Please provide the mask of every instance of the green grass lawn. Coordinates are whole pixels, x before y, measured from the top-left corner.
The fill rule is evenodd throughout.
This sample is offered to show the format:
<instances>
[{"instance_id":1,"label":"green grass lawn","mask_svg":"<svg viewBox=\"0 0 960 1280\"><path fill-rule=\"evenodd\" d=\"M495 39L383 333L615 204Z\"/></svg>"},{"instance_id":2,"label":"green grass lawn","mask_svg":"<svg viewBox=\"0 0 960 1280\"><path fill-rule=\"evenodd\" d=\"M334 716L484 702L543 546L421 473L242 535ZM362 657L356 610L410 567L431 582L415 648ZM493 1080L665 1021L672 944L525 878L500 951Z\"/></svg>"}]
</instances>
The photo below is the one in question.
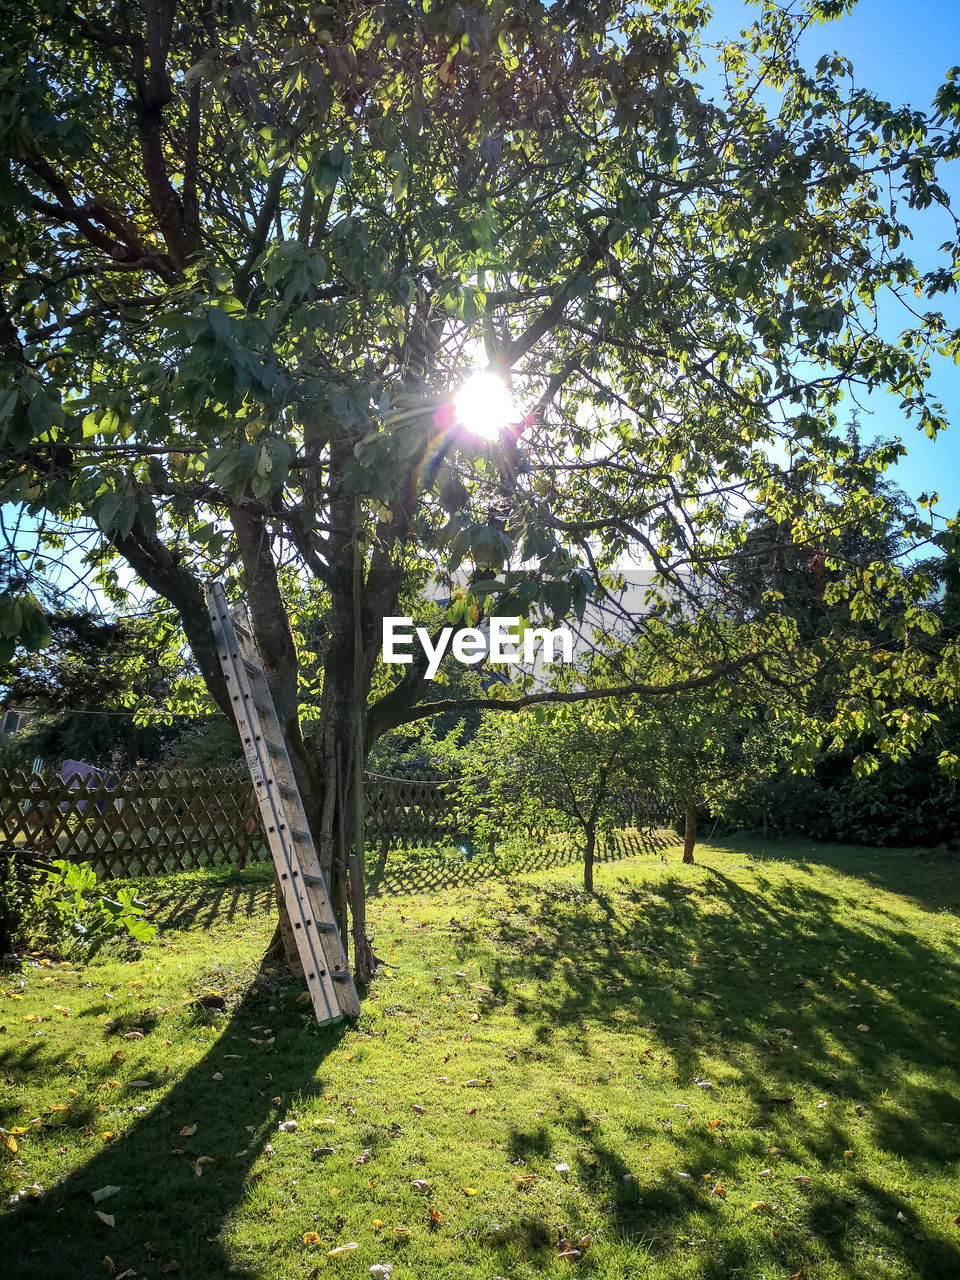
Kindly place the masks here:
<instances>
[{"instance_id":1,"label":"green grass lawn","mask_svg":"<svg viewBox=\"0 0 960 1280\"><path fill-rule=\"evenodd\" d=\"M937 1280L960 1276L960 1040L957 1027L960 866L912 853L737 841L701 849L697 867L624 840L597 872L598 893L585 897L561 846L491 864L430 855L393 860L376 876L370 914L378 951L391 965L366 993L359 1025L317 1029L301 985L260 966L273 923L265 871L202 873L147 884L162 931L136 962L34 963L0 977L0 1066L6 1173L0 1272L33 1280L138 1277L367 1277L372 1264L391 1264L394 1279L447 1277L773 1278L898 1277ZM225 997L225 1012L200 1009L194 999L213 990ZM91 1193L119 1188L95 1204Z\"/></svg>"}]
</instances>

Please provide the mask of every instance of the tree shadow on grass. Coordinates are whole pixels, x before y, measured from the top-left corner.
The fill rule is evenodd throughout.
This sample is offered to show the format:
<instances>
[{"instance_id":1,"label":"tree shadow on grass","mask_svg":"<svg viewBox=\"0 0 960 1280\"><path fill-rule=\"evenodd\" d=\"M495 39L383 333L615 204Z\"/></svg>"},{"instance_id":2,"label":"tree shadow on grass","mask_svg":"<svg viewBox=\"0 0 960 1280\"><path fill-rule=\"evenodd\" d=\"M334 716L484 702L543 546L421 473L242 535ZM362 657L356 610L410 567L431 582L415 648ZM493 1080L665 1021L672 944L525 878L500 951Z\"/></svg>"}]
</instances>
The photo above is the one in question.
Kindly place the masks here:
<instances>
[{"instance_id":1,"label":"tree shadow on grass","mask_svg":"<svg viewBox=\"0 0 960 1280\"><path fill-rule=\"evenodd\" d=\"M254 1168L284 1115L272 1100L275 1096L309 1098L323 1091L316 1069L341 1040L344 1024L321 1028L305 1024L292 1013L301 984L277 976L262 975L229 1015L225 1028L201 1059L170 1087L140 1091L116 1092L116 1110L128 1113L117 1120L82 1104L70 1117L71 1127L119 1131L91 1158L37 1198L24 1198L6 1215L3 1226L3 1275L10 1280L51 1280L106 1276L104 1257L112 1259L117 1275L131 1268L141 1276L157 1274L175 1260L179 1275L218 1280L236 1269L221 1234L230 1217L260 1176ZM15 1046L0 1053L0 1075L41 1068L42 1048ZM251 1030L269 1019L277 1028L275 1046L251 1046ZM309 1157L305 1138L291 1154L272 1157L297 1163ZM109 1185L120 1190L95 1206L90 1193ZM304 1230L313 1229L315 1204L302 1208ZM114 1217L113 1228L98 1220L97 1209ZM180 1132L196 1124L193 1135Z\"/></svg>"},{"instance_id":2,"label":"tree shadow on grass","mask_svg":"<svg viewBox=\"0 0 960 1280\"><path fill-rule=\"evenodd\" d=\"M960 853L941 850L921 849L896 849L858 845L820 844L801 838L766 841L758 837L738 835L713 842L715 847L739 854L756 864L766 862L789 862L794 868L812 876L820 874L825 867L855 878L871 888L895 893L929 911L948 910L960 913ZM859 901L865 896L861 891Z\"/></svg>"},{"instance_id":3,"label":"tree shadow on grass","mask_svg":"<svg viewBox=\"0 0 960 1280\"><path fill-rule=\"evenodd\" d=\"M509 910L491 909L499 953L485 979L514 1009L532 1044L561 1035L589 1062L592 1035L572 1034L575 1027L637 1033L639 1075L676 1089L678 1116L698 1116L697 1126L671 1129L683 1166L692 1172L699 1214L713 1209L698 1180L717 1164L726 1179L752 1178L774 1146L803 1173L818 1168L840 1172L859 1139L868 1139L889 1161L890 1178L901 1161L914 1181L928 1174L942 1177L960 1157L960 1100L956 1095L957 992L960 982L955 963L913 933L907 921L851 914L846 889L768 882L756 892L705 866L669 876L648 888L626 888L616 903L605 893L588 896L564 887L519 887ZM896 1221L899 1204L866 1176L855 1180L851 1203L816 1191L806 1225L819 1235L824 1222L855 1218L858 1227L826 1230L824 1245L839 1260L853 1266L857 1237L905 1256L922 1276L960 1275L960 1249L953 1240ZM646 1238L653 1222L676 1237L685 1230L685 1193L681 1188L641 1187L639 1206L621 1156L602 1150L602 1135L589 1131L580 1140L606 1174L613 1226L628 1237ZM731 1147L705 1127L709 1112L721 1115L726 1089L748 1105L747 1138ZM533 978L540 982L535 1001L516 989ZM783 1237L802 1249L802 1237L790 1226ZM736 1262L728 1253L719 1275L731 1274ZM663 1048L650 1052L650 1031ZM518 1152L531 1136L514 1137Z\"/></svg>"}]
</instances>

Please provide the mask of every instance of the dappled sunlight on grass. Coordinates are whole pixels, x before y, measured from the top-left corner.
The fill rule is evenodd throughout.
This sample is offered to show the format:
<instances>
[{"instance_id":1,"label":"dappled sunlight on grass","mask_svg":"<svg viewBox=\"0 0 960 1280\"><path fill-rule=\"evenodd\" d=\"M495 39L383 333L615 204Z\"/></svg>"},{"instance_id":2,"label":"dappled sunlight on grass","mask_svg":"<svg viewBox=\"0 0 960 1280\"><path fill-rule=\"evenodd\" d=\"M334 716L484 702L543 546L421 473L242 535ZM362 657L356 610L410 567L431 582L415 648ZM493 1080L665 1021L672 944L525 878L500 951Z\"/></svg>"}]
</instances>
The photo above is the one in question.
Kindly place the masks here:
<instances>
[{"instance_id":1,"label":"dappled sunlight on grass","mask_svg":"<svg viewBox=\"0 0 960 1280\"><path fill-rule=\"evenodd\" d=\"M270 885L261 872L176 879L162 886L161 936L133 963L108 958L88 967L33 966L5 981L0 1067L11 1082L0 1123L16 1134L8 1184L13 1193L38 1182L43 1194L19 1200L4 1227L8 1253L23 1276L99 1275L103 1257L148 1277L174 1259L184 1274L264 1277L363 1275L377 1261L393 1264L395 1277L572 1276L677 1278L894 1277L916 1280L960 1274L955 1171L960 1152L957 1043L958 917L934 904L958 898L960 872L905 855L905 896L889 889L894 865L876 865L873 851L804 848L800 865L776 859L793 846L735 844L699 850L699 864L684 868L665 835L634 857L627 841L598 870L596 895L581 892L575 849L560 841L537 856L391 858L370 909L377 950L390 964L369 988L357 1027L318 1030L296 982L258 967L271 932ZM107 1184L121 1189L95 1208L88 1194Z\"/></svg>"}]
</instances>

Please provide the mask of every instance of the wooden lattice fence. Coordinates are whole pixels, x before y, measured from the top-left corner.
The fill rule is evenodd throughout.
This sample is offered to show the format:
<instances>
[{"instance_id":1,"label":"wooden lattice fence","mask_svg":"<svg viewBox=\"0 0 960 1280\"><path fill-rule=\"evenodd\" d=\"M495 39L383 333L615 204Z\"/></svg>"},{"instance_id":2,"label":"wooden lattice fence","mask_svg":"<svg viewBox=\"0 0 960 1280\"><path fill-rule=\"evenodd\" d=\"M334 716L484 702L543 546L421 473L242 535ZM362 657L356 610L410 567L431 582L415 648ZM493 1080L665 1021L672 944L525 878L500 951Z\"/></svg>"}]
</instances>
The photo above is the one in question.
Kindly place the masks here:
<instances>
[{"instance_id":1,"label":"wooden lattice fence","mask_svg":"<svg viewBox=\"0 0 960 1280\"><path fill-rule=\"evenodd\" d=\"M0 770L0 854L89 861L101 877L143 876L213 865L236 865L269 859L269 851L247 771L211 770L128 771L65 781L55 774ZM477 838L479 811L475 786L468 801L456 780L425 773L396 776L368 774L365 781L366 840L385 858L390 847L438 844L447 841L471 845ZM546 834L528 829L526 835Z\"/></svg>"},{"instance_id":2,"label":"wooden lattice fence","mask_svg":"<svg viewBox=\"0 0 960 1280\"><path fill-rule=\"evenodd\" d=\"M405 846L434 843L460 834L456 781L423 772L403 776L365 775L365 822L367 842L377 845L383 855L392 844Z\"/></svg>"},{"instance_id":3,"label":"wooden lattice fence","mask_svg":"<svg viewBox=\"0 0 960 1280\"><path fill-rule=\"evenodd\" d=\"M101 877L139 876L219 864L241 865L270 856L251 792L248 773L216 769L198 771L124 771L63 780L57 775L0 770L0 852L90 862Z\"/></svg>"}]
</instances>

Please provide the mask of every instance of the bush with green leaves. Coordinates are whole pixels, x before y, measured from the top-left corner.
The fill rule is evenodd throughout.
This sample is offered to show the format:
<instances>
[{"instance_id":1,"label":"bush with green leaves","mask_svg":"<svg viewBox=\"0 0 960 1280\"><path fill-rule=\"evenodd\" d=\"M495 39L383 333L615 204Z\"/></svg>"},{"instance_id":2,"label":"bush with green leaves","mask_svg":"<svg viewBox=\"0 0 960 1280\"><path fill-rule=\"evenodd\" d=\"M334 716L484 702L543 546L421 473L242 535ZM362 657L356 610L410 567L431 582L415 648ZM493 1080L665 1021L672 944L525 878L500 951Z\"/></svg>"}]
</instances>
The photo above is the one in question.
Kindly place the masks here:
<instances>
[{"instance_id":1,"label":"bush with green leaves","mask_svg":"<svg viewBox=\"0 0 960 1280\"><path fill-rule=\"evenodd\" d=\"M156 926L144 918L144 905L138 901L133 887L120 887L113 898L98 891L96 875L90 863L58 859L44 871L34 887L27 910L22 918L20 932L29 934L30 941L36 945L68 949L78 945L92 952L110 940L139 945L148 941L156 934Z\"/></svg>"}]
</instances>

